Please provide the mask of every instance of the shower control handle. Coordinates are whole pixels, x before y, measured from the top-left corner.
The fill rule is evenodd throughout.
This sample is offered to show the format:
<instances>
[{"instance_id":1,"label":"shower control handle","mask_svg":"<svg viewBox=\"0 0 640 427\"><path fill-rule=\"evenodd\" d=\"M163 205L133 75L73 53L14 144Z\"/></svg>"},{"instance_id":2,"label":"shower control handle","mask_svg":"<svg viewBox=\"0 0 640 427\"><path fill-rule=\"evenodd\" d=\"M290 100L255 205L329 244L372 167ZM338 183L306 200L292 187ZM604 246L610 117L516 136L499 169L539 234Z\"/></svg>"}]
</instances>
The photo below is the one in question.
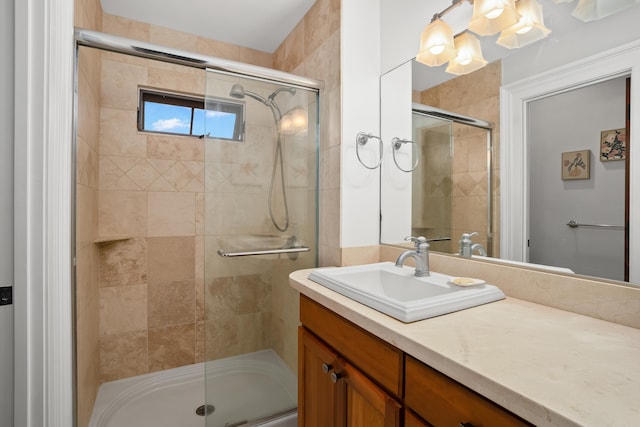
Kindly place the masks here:
<instances>
[{"instance_id":1,"label":"shower control handle","mask_svg":"<svg viewBox=\"0 0 640 427\"><path fill-rule=\"evenodd\" d=\"M332 365L325 363L323 363L322 366L322 371L326 374L330 372L332 368Z\"/></svg>"}]
</instances>

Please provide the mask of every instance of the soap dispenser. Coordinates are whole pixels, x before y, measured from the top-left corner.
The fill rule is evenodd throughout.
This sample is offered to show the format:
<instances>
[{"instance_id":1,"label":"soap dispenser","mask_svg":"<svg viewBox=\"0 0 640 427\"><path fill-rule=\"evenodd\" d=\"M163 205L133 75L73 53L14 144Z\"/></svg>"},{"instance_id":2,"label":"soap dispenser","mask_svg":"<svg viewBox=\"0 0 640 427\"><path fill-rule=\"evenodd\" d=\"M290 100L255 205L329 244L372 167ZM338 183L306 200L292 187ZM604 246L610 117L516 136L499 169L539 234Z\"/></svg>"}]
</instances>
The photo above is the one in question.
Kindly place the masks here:
<instances>
[{"instance_id":1,"label":"soap dispenser","mask_svg":"<svg viewBox=\"0 0 640 427\"><path fill-rule=\"evenodd\" d=\"M459 239L459 255L465 257L470 258L472 254L472 245L473 243L471 239L472 236L478 235L477 231L470 233L463 233L460 241Z\"/></svg>"}]
</instances>

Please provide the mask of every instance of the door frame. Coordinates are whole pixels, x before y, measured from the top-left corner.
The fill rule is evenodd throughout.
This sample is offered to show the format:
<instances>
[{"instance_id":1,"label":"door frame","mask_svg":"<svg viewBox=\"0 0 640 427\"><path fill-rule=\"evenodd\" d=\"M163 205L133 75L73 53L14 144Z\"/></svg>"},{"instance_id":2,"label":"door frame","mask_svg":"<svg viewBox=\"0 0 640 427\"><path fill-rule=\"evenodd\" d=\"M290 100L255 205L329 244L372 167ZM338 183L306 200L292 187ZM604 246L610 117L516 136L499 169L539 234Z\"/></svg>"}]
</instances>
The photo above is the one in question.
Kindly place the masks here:
<instances>
[{"instance_id":1,"label":"door frame","mask_svg":"<svg viewBox=\"0 0 640 427\"><path fill-rule=\"evenodd\" d=\"M14 394L14 424L26 427L74 426L74 385L72 313L72 239L72 191L73 185L72 154L74 34L74 0L23 0L15 2L15 54L14 187L15 191L14 230L15 275L14 290L15 377Z\"/></svg>"},{"instance_id":2,"label":"door frame","mask_svg":"<svg viewBox=\"0 0 640 427\"><path fill-rule=\"evenodd\" d=\"M500 121L501 125L500 138L500 200L501 227L500 232L500 252L503 259L528 262L529 184L529 167L528 163L529 145L527 115L529 102L539 99L621 76L630 76L632 81L631 92L631 99L640 99L640 85L632 83L640 81L640 41L635 41L610 50L521 80L501 87L500 96ZM629 189L630 193L629 212L630 224L640 224L640 150L629 150ZM640 283L640 228L629 227L629 253L630 265L629 278L631 282ZM631 104L630 129L640 129L640 117L635 113L636 106ZM628 146L637 144L638 137L631 133Z\"/></svg>"}]
</instances>

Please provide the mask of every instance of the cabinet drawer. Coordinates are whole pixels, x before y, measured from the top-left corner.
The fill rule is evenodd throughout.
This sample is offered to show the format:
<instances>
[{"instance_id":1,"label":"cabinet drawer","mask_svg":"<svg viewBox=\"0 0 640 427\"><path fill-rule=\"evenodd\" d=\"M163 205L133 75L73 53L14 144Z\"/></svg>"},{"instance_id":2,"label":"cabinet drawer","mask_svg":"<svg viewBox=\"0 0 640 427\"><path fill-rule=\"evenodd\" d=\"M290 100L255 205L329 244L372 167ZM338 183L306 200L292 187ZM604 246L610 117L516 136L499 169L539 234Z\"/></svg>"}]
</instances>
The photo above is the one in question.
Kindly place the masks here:
<instances>
[{"instance_id":1,"label":"cabinet drawer","mask_svg":"<svg viewBox=\"0 0 640 427\"><path fill-rule=\"evenodd\" d=\"M403 388L403 352L362 329L305 296L301 294L300 301L300 318L303 325L323 340L328 343L347 360L357 365L358 369L395 396L400 396Z\"/></svg>"},{"instance_id":2,"label":"cabinet drawer","mask_svg":"<svg viewBox=\"0 0 640 427\"><path fill-rule=\"evenodd\" d=\"M532 426L530 424L492 402L446 376L407 355L406 362L406 377L405 400L406 405L434 427L468 425L475 427L493 427Z\"/></svg>"}]
</instances>

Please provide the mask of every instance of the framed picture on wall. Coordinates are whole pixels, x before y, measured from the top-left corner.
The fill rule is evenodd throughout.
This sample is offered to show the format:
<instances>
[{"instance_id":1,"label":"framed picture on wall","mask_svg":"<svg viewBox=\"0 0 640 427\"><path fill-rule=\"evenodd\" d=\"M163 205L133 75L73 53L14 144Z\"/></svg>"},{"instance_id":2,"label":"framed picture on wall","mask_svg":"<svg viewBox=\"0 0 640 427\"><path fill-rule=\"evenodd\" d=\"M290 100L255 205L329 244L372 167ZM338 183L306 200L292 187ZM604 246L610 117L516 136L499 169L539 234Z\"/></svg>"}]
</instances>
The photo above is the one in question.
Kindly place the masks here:
<instances>
[{"instance_id":1,"label":"framed picture on wall","mask_svg":"<svg viewBox=\"0 0 640 427\"><path fill-rule=\"evenodd\" d=\"M600 145L600 160L603 161L625 160L627 151L626 140L626 128L618 129L603 131L601 132Z\"/></svg>"},{"instance_id":2,"label":"framed picture on wall","mask_svg":"<svg viewBox=\"0 0 640 427\"><path fill-rule=\"evenodd\" d=\"M580 150L582 151L562 152L562 180L569 180L590 179L590 150Z\"/></svg>"}]
</instances>

